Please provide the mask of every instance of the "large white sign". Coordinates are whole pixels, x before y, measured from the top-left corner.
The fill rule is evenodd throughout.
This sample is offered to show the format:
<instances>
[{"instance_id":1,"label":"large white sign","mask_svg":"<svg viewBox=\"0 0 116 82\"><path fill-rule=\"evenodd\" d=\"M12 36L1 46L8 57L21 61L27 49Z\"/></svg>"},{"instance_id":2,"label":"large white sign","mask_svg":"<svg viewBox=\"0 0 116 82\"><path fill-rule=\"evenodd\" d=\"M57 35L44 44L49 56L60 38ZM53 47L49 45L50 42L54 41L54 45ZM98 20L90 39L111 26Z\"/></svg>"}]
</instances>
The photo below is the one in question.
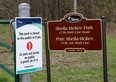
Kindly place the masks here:
<instances>
[{"instance_id":1,"label":"large white sign","mask_svg":"<svg viewBox=\"0 0 116 82\"><path fill-rule=\"evenodd\" d=\"M16 36L15 35L16 41L15 45L16 47L16 74L19 74L31 72L42 70L42 21L41 17L28 17L30 18L26 17L28 18L22 17L16 17L15 20L16 24L15 22L15 28L16 26L15 30Z\"/></svg>"}]
</instances>

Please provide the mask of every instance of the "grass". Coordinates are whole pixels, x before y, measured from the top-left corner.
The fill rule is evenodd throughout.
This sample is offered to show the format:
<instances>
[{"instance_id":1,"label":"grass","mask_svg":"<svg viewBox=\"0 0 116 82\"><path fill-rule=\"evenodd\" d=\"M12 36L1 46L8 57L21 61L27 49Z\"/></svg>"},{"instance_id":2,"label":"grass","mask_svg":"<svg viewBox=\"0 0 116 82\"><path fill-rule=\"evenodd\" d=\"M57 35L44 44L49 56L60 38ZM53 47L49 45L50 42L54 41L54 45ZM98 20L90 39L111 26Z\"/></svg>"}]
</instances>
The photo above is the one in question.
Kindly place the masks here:
<instances>
[{"instance_id":1,"label":"grass","mask_svg":"<svg viewBox=\"0 0 116 82\"><path fill-rule=\"evenodd\" d=\"M89 52L78 54L80 53L67 53L63 51L50 51L51 70L51 78L52 82L103 82L103 71L102 52L97 52L87 51ZM112 35L107 37L107 46L108 70L108 78L109 82L116 82L116 54L115 56L116 50L116 40L115 35ZM46 66L45 51L45 47L44 47L43 54L43 70L41 71L31 73L31 78L32 82L47 82ZM4 26L0 27L0 42L1 40L3 41L8 42L9 38L8 31L9 33L8 27L4 28ZM0 68L0 82L14 82L14 79L8 74ZM5 49L1 48L0 49L0 56L2 59L2 61L6 61L8 60L6 54L14 54ZM4 62L0 62L1 63L6 63ZM3 36L1 35L5 35L5 37ZM43 47L44 45L44 43L43 41ZM12 69L13 67L9 68ZM6 59L3 58L5 57Z\"/></svg>"},{"instance_id":2,"label":"grass","mask_svg":"<svg viewBox=\"0 0 116 82\"><path fill-rule=\"evenodd\" d=\"M108 67L110 68L108 68L109 82L116 82L116 42L115 44L116 40L116 37L114 40L114 37L111 37L107 39L108 45L107 43L108 49Z\"/></svg>"},{"instance_id":3,"label":"grass","mask_svg":"<svg viewBox=\"0 0 116 82\"><path fill-rule=\"evenodd\" d=\"M0 25L0 41L5 41L3 42L9 43L10 41L10 30L9 25Z\"/></svg>"},{"instance_id":4,"label":"grass","mask_svg":"<svg viewBox=\"0 0 116 82\"><path fill-rule=\"evenodd\" d=\"M101 53L97 54L99 53L88 54L92 52L89 52L86 54L87 53L83 54L64 54L68 56L62 56L64 57L63 59L60 55L58 58L62 58L57 61L56 62L58 63L56 63L53 61L55 57L53 57L51 68L52 72L52 79L53 81L51 82L62 82L60 81L65 82L95 82L99 80L102 80L102 65L99 63L102 63L102 61L96 61L99 59ZM97 56L98 54L99 56Z\"/></svg>"},{"instance_id":5,"label":"grass","mask_svg":"<svg viewBox=\"0 0 116 82\"><path fill-rule=\"evenodd\" d=\"M15 80L11 77L13 76L11 76L8 74L6 74L8 73L2 70L0 70L0 82L13 82Z\"/></svg>"}]
</instances>

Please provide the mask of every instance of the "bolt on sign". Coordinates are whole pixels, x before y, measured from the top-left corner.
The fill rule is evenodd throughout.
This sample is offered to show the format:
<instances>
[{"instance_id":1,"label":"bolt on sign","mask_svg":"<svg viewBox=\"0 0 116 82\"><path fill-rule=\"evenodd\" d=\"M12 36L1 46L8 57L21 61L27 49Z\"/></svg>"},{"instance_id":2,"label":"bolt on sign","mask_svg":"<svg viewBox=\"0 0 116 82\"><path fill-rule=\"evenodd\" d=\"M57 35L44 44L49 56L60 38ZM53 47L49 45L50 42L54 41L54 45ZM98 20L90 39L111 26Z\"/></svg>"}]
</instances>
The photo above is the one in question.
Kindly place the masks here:
<instances>
[{"instance_id":1,"label":"bolt on sign","mask_svg":"<svg viewBox=\"0 0 116 82\"><path fill-rule=\"evenodd\" d=\"M70 14L66 14L63 18L64 19L53 21L49 21L48 23L48 27L49 43L49 49L52 50L65 50L67 52L83 52L87 50L102 50L102 39L101 35L102 37L101 29L102 25L101 24L101 20L99 19L88 19L82 16L81 14L77 13L68 13Z\"/></svg>"},{"instance_id":2,"label":"bolt on sign","mask_svg":"<svg viewBox=\"0 0 116 82\"><path fill-rule=\"evenodd\" d=\"M16 50L16 74L21 74L31 72L42 70L42 18L40 17L31 17L27 18L23 17L16 17L15 22L16 20L15 27L16 25L15 29L15 33L16 33L15 39L16 43L15 42Z\"/></svg>"}]
</instances>

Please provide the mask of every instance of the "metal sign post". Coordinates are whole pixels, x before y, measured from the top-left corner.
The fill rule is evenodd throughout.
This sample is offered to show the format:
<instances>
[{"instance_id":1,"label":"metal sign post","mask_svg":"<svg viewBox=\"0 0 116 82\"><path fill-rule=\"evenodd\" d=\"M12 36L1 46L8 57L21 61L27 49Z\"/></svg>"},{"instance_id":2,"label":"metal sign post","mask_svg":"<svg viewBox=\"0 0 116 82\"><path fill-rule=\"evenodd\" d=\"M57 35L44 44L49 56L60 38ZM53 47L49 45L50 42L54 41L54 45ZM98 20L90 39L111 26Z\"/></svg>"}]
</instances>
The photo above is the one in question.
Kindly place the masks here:
<instances>
[{"instance_id":1,"label":"metal sign post","mask_svg":"<svg viewBox=\"0 0 116 82\"><path fill-rule=\"evenodd\" d=\"M47 70L47 82L51 82L51 78L50 65L50 58L48 46L48 36L47 23L47 19L44 20L45 24L45 30L44 28L45 32L45 40L46 38L45 42L46 48L45 47L46 51L46 64L47 68L46 66Z\"/></svg>"},{"instance_id":2,"label":"metal sign post","mask_svg":"<svg viewBox=\"0 0 116 82\"><path fill-rule=\"evenodd\" d=\"M74 0L74 12L77 12L77 0Z\"/></svg>"},{"instance_id":3,"label":"metal sign post","mask_svg":"<svg viewBox=\"0 0 116 82\"><path fill-rule=\"evenodd\" d=\"M20 4L19 5L19 17L29 17L30 15L30 5L26 3L22 3ZM20 81L23 82L31 82L30 75L29 73L24 73L26 74L21 74L20 77Z\"/></svg>"},{"instance_id":4,"label":"metal sign post","mask_svg":"<svg viewBox=\"0 0 116 82\"><path fill-rule=\"evenodd\" d=\"M104 82L108 82L107 68L107 55L106 42L106 21L105 16L102 16L102 29L103 43L103 68L104 78Z\"/></svg>"}]
</instances>

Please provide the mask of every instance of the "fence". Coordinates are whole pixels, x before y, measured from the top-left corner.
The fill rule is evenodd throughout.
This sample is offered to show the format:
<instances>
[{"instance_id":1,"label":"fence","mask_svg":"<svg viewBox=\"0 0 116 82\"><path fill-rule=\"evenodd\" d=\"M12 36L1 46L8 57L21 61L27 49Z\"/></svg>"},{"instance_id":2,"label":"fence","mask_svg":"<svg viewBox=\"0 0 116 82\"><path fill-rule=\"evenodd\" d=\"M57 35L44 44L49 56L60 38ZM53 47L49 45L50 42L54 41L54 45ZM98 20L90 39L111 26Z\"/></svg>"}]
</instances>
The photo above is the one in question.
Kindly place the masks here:
<instances>
[{"instance_id":1,"label":"fence","mask_svg":"<svg viewBox=\"0 0 116 82\"><path fill-rule=\"evenodd\" d=\"M11 52L9 52L8 54L3 54L2 52L1 57L3 57L3 58L1 58L2 60L1 60L0 67L7 72L9 74L16 79L17 78L18 78L17 75L14 73L8 67L5 66L6 65L8 66L8 65L11 65L14 66L14 69L13 69L15 73L15 62L14 62L14 65L13 65L13 60L15 61L15 55L10 56L11 54L14 54L12 52L13 51L13 47L12 44L8 43L2 41L0 42L0 46L4 47L4 48L9 49L9 51L11 51ZM11 32L12 28L14 32L14 28L12 24L13 21L10 20L0 20L0 24L7 24L8 25L8 24L11 24L10 26L12 26L12 27L9 32ZM8 59L6 59L6 61L3 60L3 58L5 59L5 58L8 58ZM12 63L9 63L12 58ZM15 82L18 82L19 80L16 81ZM12 34L10 35L11 38ZM5 36L3 36L4 38ZM5 55L7 56L5 57ZM14 57L14 60L13 57ZM8 61L6 62L6 61ZM5 27L4 27L5 28ZM10 40L9 40L10 41ZM3 55L4 55L4 56ZM4 63L5 62L5 63ZM4 63L4 64L3 63Z\"/></svg>"}]
</instances>

